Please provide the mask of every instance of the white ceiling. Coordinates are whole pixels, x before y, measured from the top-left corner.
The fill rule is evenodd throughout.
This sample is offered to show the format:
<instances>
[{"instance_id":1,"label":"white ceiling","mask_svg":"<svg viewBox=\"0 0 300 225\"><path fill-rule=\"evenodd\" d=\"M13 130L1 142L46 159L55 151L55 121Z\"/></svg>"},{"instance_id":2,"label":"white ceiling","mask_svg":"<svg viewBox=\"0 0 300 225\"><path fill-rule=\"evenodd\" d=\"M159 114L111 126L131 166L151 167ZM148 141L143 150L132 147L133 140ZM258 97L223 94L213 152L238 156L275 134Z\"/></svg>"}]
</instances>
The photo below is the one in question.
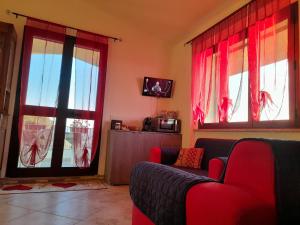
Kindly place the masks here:
<instances>
[{"instance_id":1,"label":"white ceiling","mask_svg":"<svg viewBox=\"0 0 300 225\"><path fill-rule=\"evenodd\" d=\"M174 41L181 38L193 29L196 25L200 23L202 18L207 18L211 14L215 13L229 4L236 3L238 0L85 0L85 2L99 8L99 9L136 27L165 40L170 41Z\"/></svg>"}]
</instances>

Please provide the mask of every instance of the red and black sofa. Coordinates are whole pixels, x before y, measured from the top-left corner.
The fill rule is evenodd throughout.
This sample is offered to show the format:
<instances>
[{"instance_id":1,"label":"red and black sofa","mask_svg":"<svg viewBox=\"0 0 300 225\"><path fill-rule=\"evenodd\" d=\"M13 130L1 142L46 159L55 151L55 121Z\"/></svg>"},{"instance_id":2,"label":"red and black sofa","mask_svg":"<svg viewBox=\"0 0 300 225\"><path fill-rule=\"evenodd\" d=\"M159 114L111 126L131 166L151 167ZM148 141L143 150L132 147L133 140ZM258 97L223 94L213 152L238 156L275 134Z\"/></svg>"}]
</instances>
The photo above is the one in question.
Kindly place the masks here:
<instances>
[{"instance_id":1,"label":"red and black sofa","mask_svg":"<svg viewBox=\"0 0 300 225\"><path fill-rule=\"evenodd\" d=\"M196 140L194 147L197 148L204 148L204 154L201 163L200 169L189 168L181 167L177 167L173 165L175 163L179 153L180 148L163 148L155 147L150 150L150 154L149 161L151 162L158 163L171 166L191 173L203 176L207 176L212 178L218 180L220 179L222 175L230 152L233 144L237 141L236 140L222 139L204 138L200 138Z\"/></svg>"},{"instance_id":2,"label":"red and black sofa","mask_svg":"<svg viewBox=\"0 0 300 225\"><path fill-rule=\"evenodd\" d=\"M133 202L132 225L232 225L293 225L300 224L300 142L294 141L266 140L262 139L243 139L236 142L233 146L227 162L225 173L223 179L219 181L189 173L160 164L149 162L142 162L133 169L131 177L130 192ZM182 184L187 183L188 188Z\"/></svg>"}]
</instances>

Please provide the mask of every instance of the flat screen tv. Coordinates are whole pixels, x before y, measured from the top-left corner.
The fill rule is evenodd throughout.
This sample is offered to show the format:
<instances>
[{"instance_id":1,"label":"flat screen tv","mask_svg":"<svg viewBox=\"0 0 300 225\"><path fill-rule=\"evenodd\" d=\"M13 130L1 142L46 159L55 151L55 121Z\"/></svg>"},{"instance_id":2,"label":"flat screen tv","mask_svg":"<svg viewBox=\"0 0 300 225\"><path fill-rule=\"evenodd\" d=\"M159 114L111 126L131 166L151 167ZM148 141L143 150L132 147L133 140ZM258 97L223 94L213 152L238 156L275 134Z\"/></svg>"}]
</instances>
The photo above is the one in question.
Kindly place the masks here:
<instances>
[{"instance_id":1,"label":"flat screen tv","mask_svg":"<svg viewBox=\"0 0 300 225\"><path fill-rule=\"evenodd\" d=\"M142 95L145 96L150 96L161 97L170 98L171 96L172 88L173 84L173 80L164 79L149 77L144 77L143 90Z\"/></svg>"}]
</instances>

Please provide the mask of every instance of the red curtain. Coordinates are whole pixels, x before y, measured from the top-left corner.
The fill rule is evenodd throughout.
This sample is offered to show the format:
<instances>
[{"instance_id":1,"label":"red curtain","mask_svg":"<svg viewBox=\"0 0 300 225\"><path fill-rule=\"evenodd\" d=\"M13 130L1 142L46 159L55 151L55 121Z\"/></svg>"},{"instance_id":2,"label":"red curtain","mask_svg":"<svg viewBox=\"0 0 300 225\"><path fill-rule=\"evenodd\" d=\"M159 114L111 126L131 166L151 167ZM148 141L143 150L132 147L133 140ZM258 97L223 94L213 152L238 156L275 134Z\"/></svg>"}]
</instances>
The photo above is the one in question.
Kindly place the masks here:
<instances>
[{"instance_id":1,"label":"red curtain","mask_svg":"<svg viewBox=\"0 0 300 225\"><path fill-rule=\"evenodd\" d=\"M207 115L207 106L211 105L210 98L202 99L201 96L211 96L212 85L202 85L209 76L209 81L215 80L215 101L217 106L218 121L223 122L228 122L234 113L238 110L242 89L242 85L244 73L248 69L251 103L251 112L253 120L259 120L262 108L269 104L272 104L272 98L270 93L261 89L260 84L260 73L261 67L269 62L275 62L278 58L276 55L279 50L274 48L280 43L275 41L277 37L275 24L290 16L289 6L292 0L257 0L250 3L208 30L196 38L192 43L192 104L194 125L198 121L203 124ZM229 93L229 76L235 74L231 71L241 73L241 80L238 93L234 103ZM207 63L204 59L208 50L212 50L213 59L211 64L213 69L207 72ZM242 57L248 58L248 61L238 59L229 61L230 56L234 51L238 51L242 52ZM271 35L273 38L266 38L265 35ZM265 40L267 44L262 45ZM237 48L234 46L241 45ZM261 57L268 55L268 57Z\"/></svg>"},{"instance_id":2,"label":"red curtain","mask_svg":"<svg viewBox=\"0 0 300 225\"><path fill-rule=\"evenodd\" d=\"M34 167L41 162L43 162L43 167L51 167L51 161L45 166L45 159L52 144L57 113L57 106L59 95L60 70L62 61L64 42L67 31L66 27L44 21L28 18L24 33L24 40L22 64L22 74L20 96L19 121L20 161L23 167ZM69 104L67 108L68 113L73 112L76 118L66 118L66 125L73 135L73 143L66 142L74 149L74 160L75 166L82 168L89 167L95 156L98 146L101 130L102 114L103 106L108 44L108 39L103 36L77 30L74 49L70 88L69 99Z\"/></svg>"},{"instance_id":3,"label":"red curtain","mask_svg":"<svg viewBox=\"0 0 300 225\"><path fill-rule=\"evenodd\" d=\"M87 32L81 31L77 31L73 63L74 71L74 79L75 83L74 100L75 103L74 108L81 111L81 115L73 121L73 143L74 157L76 166L82 168L89 167L95 156L97 150L100 134L103 104L106 67L107 55L107 38ZM80 64L80 60L84 62L84 66ZM82 68L83 66L85 68L80 71L78 69Z\"/></svg>"},{"instance_id":4,"label":"red curtain","mask_svg":"<svg viewBox=\"0 0 300 225\"><path fill-rule=\"evenodd\" d=\"M58 91L56 96L49 101L47 101L47 88L53 84L50 77L54 75L57 70L53 62L56 61L54 53L61 54L63 48L60 48L63 44L65 37L65 27L46 22L42 22L39 20L28 18L24 30L23 54L22 61L22 77L20 95L19 120L18 132L20 147L19 154L22 165L26 167L33 167L45 159L50 147L54 132L55 121L53 118L56 114L57 101ZM28 88L29 82L35 83L33 95L28 95ZM38 66L39 68L33 68L32 62L34 61L38 63L33 66ZM43 55L43 57L35 58L34 57L39 55ZM34 77L38 74L38 78ZM49 57L45 58L47 54Z\"/></svg>"},{"instance_id":5,"label":"red curtain","mask_svg":"<svg viewBox=\"0 0 300 225\"><path fill-rule=\"evenodd\" d=\"M252 117L253 121L283 119L290 119L282 114L285 114L286 116L290 113L282 113L283 108L287 109L289 106L284 105L284 102L289 102L283 100L288 98L288 65L287 67L288 62L281 61L289 58L288 53L288 30L290 22L290 9L287 8L268 17L254 23L248 28L249 52L249 66L251 107ZM285 72L280 68L286 68Z\"/></svg>"},{"instance_id":6,"label":"red curtain","mask_svg":"<svg viewBox=\"0 0 300 225\"><path fill-rule=\"evenodd\" d=\"M193 47L194 56L193 59L193 65L194 65L192 73L192 104L194 128L198 128L198 121L203 125L204 121L209 109L211 94L212 76L212 69L213 51L212 47L201 52L197 52L199 47L195 44Z\"/></svg>"}]
</instances>

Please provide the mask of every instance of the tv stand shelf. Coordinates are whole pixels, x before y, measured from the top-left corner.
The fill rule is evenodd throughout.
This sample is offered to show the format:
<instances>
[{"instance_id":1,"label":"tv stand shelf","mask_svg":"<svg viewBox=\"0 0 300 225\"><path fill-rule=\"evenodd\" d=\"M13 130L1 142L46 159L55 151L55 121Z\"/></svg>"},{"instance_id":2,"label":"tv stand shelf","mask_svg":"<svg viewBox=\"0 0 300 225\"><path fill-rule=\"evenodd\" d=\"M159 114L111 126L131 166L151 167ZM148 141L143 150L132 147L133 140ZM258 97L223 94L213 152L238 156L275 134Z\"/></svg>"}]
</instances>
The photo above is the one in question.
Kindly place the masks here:
<instances>
[{"instance_id":1,"label":"tv stand shelf","mask_svg":"<svg viewBox=\"0 0 300 225\"><path fill-rule=\"evenodd\" d=\"M147 161L149 157L151 147L181 147L182 138L181 134L175 133L148 132L144 131L130 131L114 130L110 130L108 136L108 148L106 164L105 178L108 183L114 185L129 184L131 170L136 163L142 161Z\"/></svg>"}]
</instances>

